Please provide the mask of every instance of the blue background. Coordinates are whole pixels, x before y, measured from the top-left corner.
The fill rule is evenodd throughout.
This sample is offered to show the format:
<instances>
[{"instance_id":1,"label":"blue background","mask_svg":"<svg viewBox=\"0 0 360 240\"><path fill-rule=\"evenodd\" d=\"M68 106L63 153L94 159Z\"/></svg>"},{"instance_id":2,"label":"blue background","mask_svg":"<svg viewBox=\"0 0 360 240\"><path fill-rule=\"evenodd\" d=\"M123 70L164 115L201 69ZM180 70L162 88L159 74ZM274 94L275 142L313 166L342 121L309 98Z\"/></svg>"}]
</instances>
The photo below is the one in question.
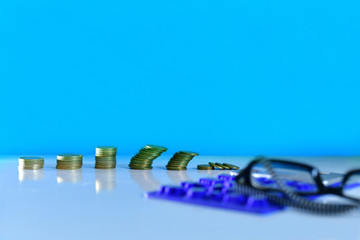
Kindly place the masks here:
<instances>
[{"instance_id":1,"label":"blue background","mask_svg":"<svg viewBox=\"0 0 360 240\"><path fill-rule=\"evenodd\" d=\"M278 155L350 155L359 153L360 124L359 105L359 88L360 24L359 5L352 1L186 1L108 1L76 1L64 0L42 1L13 0L0 2L0 154L53 154L67 152L92 153L97 145L116 145L120 154L132 154L146 143L165 145L172 152L183 149L197 151L202 154L241 155L267 154Z\"/></svg>"}]
</instances>

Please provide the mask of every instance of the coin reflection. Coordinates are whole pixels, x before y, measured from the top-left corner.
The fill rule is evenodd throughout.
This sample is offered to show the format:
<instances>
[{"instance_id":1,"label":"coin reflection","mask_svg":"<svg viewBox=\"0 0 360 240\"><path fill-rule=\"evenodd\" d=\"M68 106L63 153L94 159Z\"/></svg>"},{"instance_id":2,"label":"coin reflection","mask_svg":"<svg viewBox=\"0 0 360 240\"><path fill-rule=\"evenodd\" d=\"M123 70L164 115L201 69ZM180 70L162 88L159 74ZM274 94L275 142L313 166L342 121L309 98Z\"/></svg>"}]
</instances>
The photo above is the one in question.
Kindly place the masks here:
<instances>
[{"instance_id":1,"label":"coin reflection","mask_svg":"<svg viewBox=\"0 0 360 240\"><path fill-rule=\"evenodd\" d=\"M111 191L116 189L116 169L95 169L95 187L96 193L99 193L101 191Z\"/></svg>"},{"instance_id":2,"label":"coin reflection","mask_svg":"<svg viewBox=\"0 0 360 240\"><path fill-rule=\"evenodd\" d=\"M176 185L180 184L181 182L188 181L192 181L188 175L187 176L187 171L179 171L167 170L166 172L171 181Z\"/></svg>"},{"instance_id":3,"label":"coin reflection","mask_svg":"<svg viewBox=\"0 0 360 240\"><path fill-rule=\"evenodd\" d=\"M209 177L216 177L221 174L228 174L229 172L229 170L197 170L198 175L199 174L203 174L208 176Z\"/></svg>"},{"instance_id":4,"label":"coin reflection","mask_svg":"<svg viewBox=\"0 0 360 240\"><path fill-rule=\"evenodd\" d=\"M82 181L82 169L71 170L67 170L57 169L57 183L60 183L58 184L65 182L77 183Z\"/></svg>"},{"instance_id":5,"label":"coin reflection","mask_svg":"<svg viewBox=\"0 0 360 240\"><path fill-rule=\"evenodd\" d=\"M24 169L19 167L18 169L19 171L19 175L18 175L20 183L21 182L25 180L39 180L43 178L44 174L44 173L43 169L32 170Z\"/></svg>"},{"instance_id":6,"label":"coin reflection","mask_svg":"<svg viewBox=\"0 0 360 240\"><path fill-rule=\"evenodd\" d=\"M160 187L161 183L153 177L152 170L129 170L130 175L132 180L136 182L143 190L148 191L152 191L156 190Z\"/></svg>"}]
</instances>

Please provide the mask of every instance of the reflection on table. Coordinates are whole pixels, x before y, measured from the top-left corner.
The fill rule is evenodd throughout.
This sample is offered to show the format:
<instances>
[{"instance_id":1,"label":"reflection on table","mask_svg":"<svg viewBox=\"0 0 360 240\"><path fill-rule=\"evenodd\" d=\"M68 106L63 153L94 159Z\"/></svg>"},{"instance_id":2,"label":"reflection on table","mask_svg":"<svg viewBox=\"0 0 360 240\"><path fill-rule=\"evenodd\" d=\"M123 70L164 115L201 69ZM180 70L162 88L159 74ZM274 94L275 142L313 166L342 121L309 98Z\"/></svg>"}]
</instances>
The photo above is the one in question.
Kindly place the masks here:
<instances>
[{"instance_id":1,"label":"reflection on table","mask_svg":"<svg viewBox=\"0 0 360 240\"><path fill-rule=\"evenodd\" d=\"M82 169L71 170L67 170L57 169L57 183L59 184L65 182L77 183L82 181L83 176L82 173Z\"/></svg>"},{"instance_id":2,"label":"reflection on table","mask_svg":"<svg viewBox=\"0 0 360 240\"><path fill-rule=\"evenodd\" d=\"M100 193L99 192L104 190L107 191L112 191L116 189L116 169L95 169L95 189L96 193Z\"/></svg>"},{"instance_id":3,"label":"reflection on table","mask_svg":"<svg viewBox=\"0 0 360 240\"><path fill-rule=\"evenodd\" d=\"M18 169L19 171L18 178L19 176L19 181L21 182L25 180L39 180L43 178L44 174L44 173L43 169L32 170L24 169L19 167Z\"/></svg>"},{"instance_id":4,"label":"reflection on table","mask_svg":"<svg viewBox=\"0 0 360 240\"><path fill-rule=\"evenodd\" d=\"M207 177L212 177L216 178L218 175L223 174L229 174L234 171L230 170L197 170L197 173L200 174L205 175Z\"/></svg>"},{"instance_id":5,"label":"reflection on table","mask_svg":"<svg viewBox=\"0 0 360 240\"><path fill-rule=\"evenodd\" d=\"M152 170L129 170L130 175L132 180L138 184L144 191L152 191L156 190L160 187L161 183L157 180L155 179L153 175Z\"/></svg>"},{"instance_id":6,"label":"reflection on table","mask_svg":"<svg viewBox=\"0 0 360 240\"><path fill-rule=\"evenodd\" d=\"M182 182L187 181L192 181L188 175L186 170L182 171L177 171L167 170L166 172L171 181L176 185L178 185Z\"/></svg>"}]
</instances>

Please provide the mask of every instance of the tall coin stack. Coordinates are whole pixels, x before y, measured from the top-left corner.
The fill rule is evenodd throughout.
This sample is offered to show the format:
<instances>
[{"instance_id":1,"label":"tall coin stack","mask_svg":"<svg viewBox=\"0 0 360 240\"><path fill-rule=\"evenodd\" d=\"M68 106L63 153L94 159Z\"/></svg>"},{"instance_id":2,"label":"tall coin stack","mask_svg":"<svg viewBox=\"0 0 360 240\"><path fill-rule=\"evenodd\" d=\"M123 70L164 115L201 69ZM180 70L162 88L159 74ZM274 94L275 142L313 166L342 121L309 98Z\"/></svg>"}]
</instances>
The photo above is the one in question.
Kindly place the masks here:
<instances>
[{"instance_id":1,"label":"tall coin stack","mask_svg":"<svg viewBox=\"0 0 360 240\"><path fill-rule=\"evenodd\" d=\"M43 168L44 164L44 158L40 157L20 157L19 160L19 168L26 169L34 170Z\"/></svg>"},{"instance_id":2,"label":"tall coin stack","mask_svg":"<svg viewBox=\"0 0 360 240\"><path fill-rule=\"evenodd\" d=\"M96 160L95 167L95 168L100 169L111 169L116 167L116 157L117 149L116 147L106 146L96 147L95 160Z\"/></svg>"},{"instance_id":3,"label":"tall coin stack","mask_svg":"<svg viewBox=\"0 0 360 240\"><path fill-rule=\"evenodd\" d=\"M64 169L68 170L79 169L82 167L83 161L83 156L79 154L61 154L57 156L57 164L56 168L59 169Z\"/></svg>"},{"instance_id":4,"label":"tall coin stack","mask_svg":"<svg viewBox=\"0 0 360 240\"><path fill-rule=\"evenodd\" d=\"M195 152L184 151L180 151L176 153L175 153L171 159L169 161L166 167L167 167L168 170L186 170L187 168L188 163L196 156L200 155L199 154Z\"/></svg>"},{"instance_id":5,"label":"tall coin stack","mask_svg":"<svg viewBox=\"0 0 360 240\"><path fill-rule=\"evenodd\" d=\"M152 164L155 159L160 156L163 152L167 151L167 148L165 147L153 145L146 145L144 148L140 149L140 150L136 155L132 157L129 167L132 169L145 170L152 169Z\"/></svg>"}]
</instances>

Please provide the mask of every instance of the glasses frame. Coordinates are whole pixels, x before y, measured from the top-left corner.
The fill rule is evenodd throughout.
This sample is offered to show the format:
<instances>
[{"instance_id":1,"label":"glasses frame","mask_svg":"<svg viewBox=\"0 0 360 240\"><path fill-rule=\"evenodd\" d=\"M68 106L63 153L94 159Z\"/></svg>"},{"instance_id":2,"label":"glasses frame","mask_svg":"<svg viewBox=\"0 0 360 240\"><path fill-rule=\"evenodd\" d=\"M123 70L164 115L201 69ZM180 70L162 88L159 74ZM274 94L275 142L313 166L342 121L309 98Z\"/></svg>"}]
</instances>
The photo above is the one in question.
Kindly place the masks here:
<instances>
[{"instance_id":1,"label":"glasses frame","mask_svg":"<svg viewBox=\"0 0 360 240\"><path fill-rule=\"evenodd\" d=\"M312 166L305 164L293 161L268 158L260 157L262 158L257 158L251 161L246 168L241 171L236 177L235 181L240 184L245 184L250 186L256 189L267 191L271 191L282 192L281 190L269 188L256 186L252 183L251 178L251 170L255 165L260 163L265 160L272 164L276 164L277 163L282 164L291 165L295 167L300 167L304 169L309 172L310 176L312 177L314 181L317 185L317 191L309 193L299 193L294 191L295 194L303 196L316 195L333 194L349 199L358 203L360 203L360 199L359 199L344 195L344 188L347 181L352 175L359 174L360 176L360 169L351 170L345 174L341 182L340 181L340 186L334 187L324 185L322 181L320 171L316 168Z\"/></svg>"}]
</instances>

